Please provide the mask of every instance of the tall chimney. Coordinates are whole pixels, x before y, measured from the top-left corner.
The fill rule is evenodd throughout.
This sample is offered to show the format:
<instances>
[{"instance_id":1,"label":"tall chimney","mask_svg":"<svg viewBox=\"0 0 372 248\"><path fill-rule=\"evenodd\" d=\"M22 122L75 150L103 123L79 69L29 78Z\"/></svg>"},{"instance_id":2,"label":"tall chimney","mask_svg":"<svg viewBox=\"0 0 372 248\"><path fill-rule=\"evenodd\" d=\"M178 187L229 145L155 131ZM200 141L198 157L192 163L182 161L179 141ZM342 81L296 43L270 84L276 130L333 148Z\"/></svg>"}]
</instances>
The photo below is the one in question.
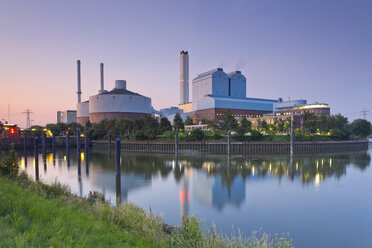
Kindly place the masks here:
<instances>
[{"instance_id":1,"label":"tall chimney","mask_svg":"<svg viewBox=\"0 0 372 248\"><path fill-rule=\"evenodd\" d=\"M184 104L189 102L189 60L188 51L181 51L180 56L180 104Z\"/></svg>"},{"instance_id":2,"label":"tall chimney","mask_svg":"<svg viewBox=\"0 0 372 248\"><path fill-rule=\"evenodd\" d=\"M81 103L81 93L82 95L81 88L81 73L80 64L81 64L80 60L77 60L77 99L78 103Z\"/></svg>"},{"instance_id":3,"label":"tall chimney","mask_svg":"<svg viewBox=\"0 0 372 248\"><path fill-rule=\"evenodd\" d=\"M104 87L104 64L102 63L100 63L100 75L101 87L99 91L99 93L103 93L105 92Z\"/></svg>"}]
</instances>

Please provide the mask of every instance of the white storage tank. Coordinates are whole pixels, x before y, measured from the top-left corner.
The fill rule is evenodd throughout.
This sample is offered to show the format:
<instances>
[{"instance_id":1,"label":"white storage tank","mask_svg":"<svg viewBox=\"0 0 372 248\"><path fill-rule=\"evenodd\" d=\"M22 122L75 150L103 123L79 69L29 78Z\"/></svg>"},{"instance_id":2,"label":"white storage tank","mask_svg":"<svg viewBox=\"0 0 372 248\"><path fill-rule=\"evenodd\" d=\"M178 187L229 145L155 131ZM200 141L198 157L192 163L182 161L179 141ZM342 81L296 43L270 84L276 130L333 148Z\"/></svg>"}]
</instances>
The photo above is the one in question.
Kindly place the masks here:
<instances>
[{"instance_id":1,"label":"white storage tank","mask_svg":"<svg viewBox=\"0 0 372 248\"><path fill-rule=\"evenodd\" d=\"M81 102L77 104L77 122L82 125L85 126L86 124L89 120L89 101L84 101L86 102Z\"/></svg>"},{"instance_id":2,"label":"white storage tank","mask_svg":"<svg viewBox=\"0 0 372 248\"><path fill-rule=\"evenodd\" d=\"M133 119L140 118L146 115L151 115L152 111L151 104L151 98L143 96L137 93L126 90L126 80L115 80L115 89L96 95L89 97L89 118L90 122L95 123L99 122L105 119L109 119L128 118Z\"/></svg>"}]
</instances>

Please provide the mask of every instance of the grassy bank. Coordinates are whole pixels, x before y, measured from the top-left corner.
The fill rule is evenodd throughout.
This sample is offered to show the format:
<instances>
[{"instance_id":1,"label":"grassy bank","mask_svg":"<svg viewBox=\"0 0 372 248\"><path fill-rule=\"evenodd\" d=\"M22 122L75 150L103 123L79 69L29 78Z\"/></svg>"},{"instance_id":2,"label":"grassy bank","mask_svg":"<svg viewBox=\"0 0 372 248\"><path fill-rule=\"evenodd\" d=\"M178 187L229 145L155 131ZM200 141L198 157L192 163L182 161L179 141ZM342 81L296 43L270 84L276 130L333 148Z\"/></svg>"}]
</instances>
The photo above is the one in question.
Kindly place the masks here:
<instances>
[{"instance_id":1,"label":"grassy bank","mask_svg":"<svg viewBox=\"0 0 372 248\"><path fill-rule=\"evenodd\" d=\"M200 226L200 222L192 217L184 219L180 227L167 226L162 219L132 204L125 203L115 207L104 201L102 193L91 192L87 198L80 198L72 194L68 188L56 182L52 185L32 181L25 173L18 174L18 166L14 150L8 156L3 154L0 164L0 247L222 247L292 247L292 243L288 236L283 234L272 238L265 234L258 236L252 235L247 238L232 235L228 237L217 233L214 228L203 230Z\"/></svg>"}]
</instances>

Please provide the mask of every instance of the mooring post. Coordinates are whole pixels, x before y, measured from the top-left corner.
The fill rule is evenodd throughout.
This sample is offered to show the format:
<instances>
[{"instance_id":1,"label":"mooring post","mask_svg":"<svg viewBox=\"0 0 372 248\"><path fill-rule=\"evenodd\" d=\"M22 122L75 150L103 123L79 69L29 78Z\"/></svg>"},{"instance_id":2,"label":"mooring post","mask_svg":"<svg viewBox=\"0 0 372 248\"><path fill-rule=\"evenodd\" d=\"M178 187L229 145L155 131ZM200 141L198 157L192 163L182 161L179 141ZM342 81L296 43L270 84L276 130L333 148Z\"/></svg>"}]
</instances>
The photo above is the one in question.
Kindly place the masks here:
<instances>
[{"instance_id":1,"label":"mooring post","mask_svg":"<svg viewBox=\"0 0 372 248\"><path fill-rule=\"evenodd\" d=\"M46 152L46 134L44 131L42 134L42 144L43 154L47 153Z\"/></svg>"},{"instance_id":2,"label":"mooring post","mask_svg":"<svg viewBox=\"0 0 372 248\"><path fill-rule=\"evenodd\" d=\"M69 134L67 131L65 135L66 141L66 152L70 151L69 150Z\"/></svg>"},{"instance_id":3,"label":"mooring post","mask_svg":"<svg viewBox=\"0 0 372 248\"><path fill-rule=\"evenodd\" d=\"M23 133L24 134L23 139L24 137L23 141L24 145L24 152L25 162L27 159L26 160L27 154L27 135L25 130Z\"/></svg>"},{"instance_id":4,"label":"mooring post","mask_svg":"<svg viewBox=\"0 0 372 248\"><path fill-rule=\"evenodd\" d=\"M116 174L116 204L117 206L121 204L121 176L120 174Z\"/></svg>"},{"instance_id":5,"label":"mooring post","mask_svg":"<svg viewBox=\"0 0 372 248\"><path fill-rule=\"evenodd\" d=\"M80 158L80 128L77 128L77 138L76 142L77 152L78 157Z\"/></svg>"},{"instance_id":6,"label":"mooring post","mask_svg":"<svg viewBox=\"0 0 372 248\"><path fill-rule=\"evenodd\" d=\"M120 139L118 138L116 139L115 150L115 160L116 170L116 174L120 174L121 173L120 170L120 160L121 146Z\"/></svg>"},{"instance_id":7,"label":"mooring post","mask_svg":"<svg viewBox=\"0 0 372 248\"><path fill-rule=\"evenodd\" d=\"M35 180L38 181L39 181L39 173L38 156L38 137L35 137L34 142L34 151L35 167Z\"/></svg>"},{"instance_id":8,"label":"mooring post","mask_svg":"<svg viewBox=\"0 0 372 248\"><path fill-rule=\"evenodd\" d=\"M176 131L175 134L175 152L178 153L178 131Z\"/></svg>"},{"instance_id":9,"label":"mooring post","mask_svg":"<svg viewBox=\"0 0 372 248\"><path fill-rule=\"evenodd\" d=\"M111 156L111 142L112 144L111 140L111 136L108 136L108 143L109 153Z\"/></svg>"},{"instance_id":10,"label":"mooring post","mask_svg":"<svg viewBox=\"0 0 372 248\"><path fill-rule=\"evenodd\" d=\"M84 134L85 138L84 136L85 140L85 143L84 141L85 147L85 156L87 157L89 145L89 139L88 132L86 129Z\"/></svg>"},{"instance_id":11,"label":"mooring post","mask_svg":"<svg viewBox=\"0 0 372 248\"><path fill-rule=\"evenodd\" d=\"M295 135L293 127L293 119L291 119L291 127L290 142L290 156L293 156L295 151Z\"/></svg>"},{"instance_id":12,"label":"mooring post","mask_svg":"<svg viewBox=\"0 0 372 248\"><path fill-rule=\"evenodd\" d=\"M54 155L55 152L55 134L52 134L52 149Z\"/></svg>"},{"instance_id":13,"label":"mooring post","mask_svg":"<svg viewBox=\"0 0 372 248\"><path fill-rule=\"evenodd\" d=\"M231 151L231 133L232 132L228 131L228 141L227 148L228 154L230 157Z\"/></svg>"}]
</instances>

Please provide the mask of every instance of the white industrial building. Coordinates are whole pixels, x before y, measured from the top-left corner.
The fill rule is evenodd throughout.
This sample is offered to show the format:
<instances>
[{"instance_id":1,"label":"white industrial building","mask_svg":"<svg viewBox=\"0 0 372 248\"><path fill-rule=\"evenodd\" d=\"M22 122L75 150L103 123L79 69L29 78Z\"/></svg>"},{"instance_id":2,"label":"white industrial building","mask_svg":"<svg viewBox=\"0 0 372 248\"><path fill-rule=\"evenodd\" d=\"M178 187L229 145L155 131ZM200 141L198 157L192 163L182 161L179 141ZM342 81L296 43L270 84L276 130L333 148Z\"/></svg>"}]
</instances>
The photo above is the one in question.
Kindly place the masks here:
<instances>
[{"instance_id":1,"label":"white industrial building","mask_svg":"<svg viewBox=\"0 0 372 248\"><path fill-rule=\"evenodd\" d=\"M247 90L245 77L240 71L236 71L226 74L221 67L216 69L200 74L192 81L192 108L195 113L196 120L199 121L203 119L211 119L220 120L222 115L223 111L229 109L235 117L256 117L261 116L266 113L273 113L273 105L277 100L254 98L247 98L246 95Z\"/></svg>"},{"instance_id":2,"label":"white industrial building","mask_svg":"<svg viewBox=\"0 0 372 248\"><path fill-rule=\"evenodd\" d=\"M64 123L69 124L75 122L77 122L77 111L75 110L68 110L64 111L58 111L57 114L57 123Z\"/></svg>"},{"instance_id":3,"label":"white industrial building","mask_svg":"<svg viewBox=\"0 0 372 248\"><path fill-rule=\"evenodd\" d=\"M151 115L154 111L151 104L151 98L143 96L137 93L127 90L127 82L124 80L115 80L115 88L110 91L104 90L104 66L102 62L100 65L100 89L97 95L89 96L89 101L81 102L81 81L80 63L79 59L77 63L78 67L78 88L77 119L78 123L85 125L88 120L92 123L96 123L106 119L130 118L131 119L140 118L146 115Z\"/></svg>"}]
</instances>

